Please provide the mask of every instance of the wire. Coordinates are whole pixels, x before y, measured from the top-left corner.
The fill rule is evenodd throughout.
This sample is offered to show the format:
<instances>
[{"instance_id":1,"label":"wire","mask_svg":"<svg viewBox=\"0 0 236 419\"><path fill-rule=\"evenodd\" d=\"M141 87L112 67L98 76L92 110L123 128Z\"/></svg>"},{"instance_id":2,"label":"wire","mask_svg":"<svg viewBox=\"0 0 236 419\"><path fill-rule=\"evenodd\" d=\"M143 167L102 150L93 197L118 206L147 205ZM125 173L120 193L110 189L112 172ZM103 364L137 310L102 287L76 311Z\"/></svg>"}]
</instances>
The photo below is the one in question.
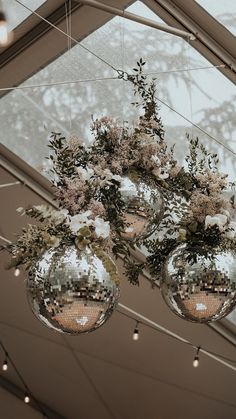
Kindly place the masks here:
<instances>
[{"instance_id":1,"label":"wire","mask_svg":"<svg viewBox=\"0 0 236 419\"><path fill-rule=\"evenodd\" d=\"M143 75L153 75L158 74L156 75L164 74L180 72L187 72L191 71L202 70L218 68L226 68L226 66L225 64L221 64L221 65L199 67L191 68L185 68L181 69L169 70L158 72L153 72L143 73Z\"/></svg>"},{"instance_id":2,"label":"wire","mask_svg":"<svg viewBox=\"0 0 236 419\"><path fill-rule=\"evenodd\" d=\"M45 418L46 414L41 405L33 394L30 390L23 377L16 366L16 365L6 348L2 341L0 341L0 345L5 354L7 354L7 358L9 361L19 379L23 386L25 390L25 397L27 394L27 396L32 398L40 411L44 416Z\"/></svg>"},{"instance_id":3,"label":"wire","mask_svg":"<svg viewBox=\"0 0 236 419\"><path fill-rule=\"evenodd\" d=\"M224 148L231 153L236 156L236 152L235 152L229 147L206 131L197 124L192 121L182 114L165 102L161 99L159 97L155 96L156 100L158 101L181 117L186 121L195 127L210 138L220 145Z\"/></svg>"},{"instance_id":4,"label":"wire","mask_svg":"<svg viewBox=\"0 0 236 419\"><path fill-rule=\"evenodd\" d=\"M40 84L24 85L20 86L16 86L10 87L0 88L0 91L4 91L21 90L35 88L48 87L61 85L72 84L82 83L91 82L103 81L110 80L120 80L117 76L115 77L108 77L98 78L86 79L76 80L66 81L52 82Z\"/></svg>"},{"instance_id":5,"label":"wire","mask_svg":"<svg viewBox=\"0 0 236 419\"><path fill-rule=\"evenodd\" d=\"M67 34L70 36L67 38L68 42L68 53L69 59L72 57L71 52L72 45L70 37L71 37L71 0L67 0L65 0L65 4L66 22ZM69 130L71 134L72 126L72 108L71 93L69 90ZM68 1L68 8L67 5L67 1Z\"/></svg>"},{"instance_id":6,"label":"wire","mask_svg":"<svg viewBox=\"0 0 236 419\"><path fill-rule=\"evenodd\" d=\"M197 350L199 346L197 346L186 339L185 339L169 330L138 313L126 306L120 303L117 304L122 308L130 313L128 314L123 312L118 309L116 311L120 314L149 328L183 343ZM236 371L236 364L236 360L231 359L220 354L207 349L201 346L201 352L218 362L231 369ZM235 366L227 363L225 360L235 365ZM137 319L138 316L138 321Z\"/></svg>"},{"instance_id":7,"label":"wire","mask_svg":"<svg viewBox=\"0 0 236 419\"><path fill-rule=\"evenodd\" d=\"M88 52L102 62L108 66L115 71L117 71L115 67L110 63L104 59L88 48L83 45L73 37L65 32L61 29L55 25L47 19L42 16L32 9L24 4L20 1L19 0L15 0L15 1L43 21L49 25L68 38L83 49Z\"/></svg>"},{"instance_id":8,"label":"wire","mask_svg":"<svg viewBox=\"0 0 236 419\"><path fill-rule=\"evenodd\" d=\"M40 84L25 85L19 86L6 87L0 88L0 91L4 91L19 90L35 88L48 87L61 85L72 84L82 83L89 82L93 82L111 80L120 80L120 78L114 77L110 77L94 78L90 79L72 80L63 81L46 83ZM217 66L197 67L196 68L186 69L187 68L181 69L172 70L157 72L144 72L143 75L145 76L154 75L169 74L167 73L185 72L199 70L211 69L221 67L225 67L225 65L221 65Z\"/></svg>"}]
</instances>

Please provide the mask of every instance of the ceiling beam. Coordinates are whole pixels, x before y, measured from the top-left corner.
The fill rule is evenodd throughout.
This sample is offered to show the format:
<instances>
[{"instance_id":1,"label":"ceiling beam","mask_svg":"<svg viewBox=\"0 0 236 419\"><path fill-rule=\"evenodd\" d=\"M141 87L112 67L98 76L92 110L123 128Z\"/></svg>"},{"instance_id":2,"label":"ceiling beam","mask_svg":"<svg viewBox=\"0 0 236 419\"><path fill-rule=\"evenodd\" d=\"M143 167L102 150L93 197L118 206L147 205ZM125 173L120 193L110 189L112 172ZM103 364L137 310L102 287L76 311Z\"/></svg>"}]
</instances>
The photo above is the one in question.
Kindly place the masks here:
<instances>
[{"instance_id":1,"label":"ceiling beam","mask_svg":"<svg viewBox=\"0 0 236 419\"><path fill-rule=\"evenodd\" d=\"M180 29L188 31L194 34L196 38L194 41L189 40L188 43L210 62L216 66L223 65L225 66L216 69L221 72L232 82L236 85L236 43L235 38L228 30L209 14L198 4L193 0L188 0L188 2L181 0L143 0L144 3L157 15L166 23Z\"/></svg>"},{"instance_id":2,"label":"ceiling beam","mask_svg":"<svg viewBox=\"0 0 236 419\"><path fill-rule=\"evenodd\" d=\"M155 21L133 13L128 12L122 9L114 7L96 0L78 0L78 4L79 2L90 7L96 8L96 9L105 11L115 16L119 16L125 19L127 19L144 25L150 27L185 38L194 40L195 36L189 32L184 31Z\"/></svg>"}]
</instances>

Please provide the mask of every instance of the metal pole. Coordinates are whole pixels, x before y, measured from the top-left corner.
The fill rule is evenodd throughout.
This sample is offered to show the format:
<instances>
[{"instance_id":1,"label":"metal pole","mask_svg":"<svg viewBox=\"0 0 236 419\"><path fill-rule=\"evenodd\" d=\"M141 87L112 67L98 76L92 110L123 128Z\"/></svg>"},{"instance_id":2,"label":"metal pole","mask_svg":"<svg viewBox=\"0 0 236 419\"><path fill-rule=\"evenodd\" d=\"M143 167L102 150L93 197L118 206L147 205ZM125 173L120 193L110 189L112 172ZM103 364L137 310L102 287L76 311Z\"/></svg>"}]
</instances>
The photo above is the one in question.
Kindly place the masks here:
<instances>
[{"instance_id":1,"label":"metal pole","mask_svg":"<svg viewBox=\"0 0 236 419\"><path fill-rule=\"evenodd\" d=\"M78 2L91 7L122 17L129 20L134 21L159 30L178 36L192 40L196 39L192 33L188 32L163 24L157 22L153 20L149 19L143 17L108 5L103 3L101 3L95 0L75 0Z\"/></svg>"}]
</instances>

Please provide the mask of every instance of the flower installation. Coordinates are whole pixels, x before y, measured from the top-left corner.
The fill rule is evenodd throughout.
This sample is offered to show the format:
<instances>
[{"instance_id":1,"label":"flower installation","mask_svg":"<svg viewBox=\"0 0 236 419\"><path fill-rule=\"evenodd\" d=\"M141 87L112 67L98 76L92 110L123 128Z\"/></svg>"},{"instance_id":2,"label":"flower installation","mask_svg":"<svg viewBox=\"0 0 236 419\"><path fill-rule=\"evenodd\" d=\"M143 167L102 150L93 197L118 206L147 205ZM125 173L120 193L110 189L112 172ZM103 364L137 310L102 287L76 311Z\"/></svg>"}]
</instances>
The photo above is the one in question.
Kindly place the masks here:
<instances>
[{"instance_id":1,"label":"flower installation","mask_svg":"<svg viewBox=\"0 0 236 419\"><path fill-rule=\"evenodd\" d=\"M135 101L131 105L140 108L140 116L134 127L106 116L92 121L91 129L94 136L94 143L87 148L78 137L65 138L59 133L52 133L49 145L53 188L57 207L53 208L43 205L17 209L21 215L25 214L36 220L27 226L14 243L3 247L13 255L8 268L24 266L28 272L27 294L30 306L37 317L46 325L62 332L76 334L95 330L111 316L119 297L119 275L115 263L117 256L122 258L127 278L132 284L137 284L144 269L148 270L154 281L159 280L163 298L174 313L188 320L196 322L207 322L220 319L229 313L236 305L236 231L234 195L227 197L227 192L236 186L227 182L227 175L219 173L217 155L211 153L196 139L186 138L189 142L189 153L181 166L174 157L174 148L168 148L157 104L155 80L149 82L143 72L144 63L141 58L131 75L121 71L118 76L133 85ZM134 256L135 250L145 248L146 262L138 263Z\"/></svg>"}]
</instances>

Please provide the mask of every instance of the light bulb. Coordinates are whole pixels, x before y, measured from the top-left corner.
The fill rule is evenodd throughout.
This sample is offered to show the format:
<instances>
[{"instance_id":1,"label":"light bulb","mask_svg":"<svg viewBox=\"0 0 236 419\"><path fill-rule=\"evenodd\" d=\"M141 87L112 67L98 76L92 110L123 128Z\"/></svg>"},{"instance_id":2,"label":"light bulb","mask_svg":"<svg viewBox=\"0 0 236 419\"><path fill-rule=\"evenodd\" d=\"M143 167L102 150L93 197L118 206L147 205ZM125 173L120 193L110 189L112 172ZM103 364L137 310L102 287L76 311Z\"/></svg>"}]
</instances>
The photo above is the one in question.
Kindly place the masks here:
<instances>
[{"instance_id":1,"label":"light bulb","mask_svg":"<svg viewBox=\"0 0 236 419\"><path fill-rule=\"evenodd\" d=\"M137 326L136 326L133 333L133 337L132 337L134 341L137 341L139 338L139 331Z\"/></svg>"},{"instance_id":2,"label":"light bulb","mask_svg":"<svg viewBox=\"0 0 236 419\"><path fill-rule=\"evenodd\" d=\"M8 369L8 364L7 359L6 359L3 364L2 366L2 370L5 371L9 370Z\"/></svg>"},{"instance_id":3,"label":"light bulb","mask_svg":"<svg viewBox=\"0 0 236 419\"><path fill-rule=\"evenodd\" d=\"M27 393L24 398L24 401L27 405L30 401L30 398Z\"/></svg>"},{"instance_id":4,"label":"light bulb","mask_svg":"<svg viewBox=\"0 0 236 419\"><path fill-rule=\"evenodd\" d=\"M17 277L20 275L20 269L18 268L16 268L14 272L14 276Z\"/></svg>"},{"instance_id":5,"label":"light bulb","mask_svg":"<svg viewBox=\"0 0 236 419\"><path fill-rule=\"evenodd\" d=\"M193 363L193 367L197 368L199 365L199 360L198 356L195 356Z\"/></svg>"},{"instance_id":6,"label":"light bulb","mask_svg":"<svg viewBox=\"0 0 236 419\"><path fill-rule=\"evenodd\" d=\"M5 46L7 45L9 41L8 32L7 23L5 14L2 12L0 12L0 44L1 46Z\"/></svg>"},{"instance_id":7,"label":"light bulb","mask_svg":"<svg viewBox=\"0 0 236 419\"><path fill-rule=\"evenodd\" d=\"M193 362L193 367L196 368L199 366L199 357L200 347L197 347L195 355Z\"/></svg>"}]
</instances>

